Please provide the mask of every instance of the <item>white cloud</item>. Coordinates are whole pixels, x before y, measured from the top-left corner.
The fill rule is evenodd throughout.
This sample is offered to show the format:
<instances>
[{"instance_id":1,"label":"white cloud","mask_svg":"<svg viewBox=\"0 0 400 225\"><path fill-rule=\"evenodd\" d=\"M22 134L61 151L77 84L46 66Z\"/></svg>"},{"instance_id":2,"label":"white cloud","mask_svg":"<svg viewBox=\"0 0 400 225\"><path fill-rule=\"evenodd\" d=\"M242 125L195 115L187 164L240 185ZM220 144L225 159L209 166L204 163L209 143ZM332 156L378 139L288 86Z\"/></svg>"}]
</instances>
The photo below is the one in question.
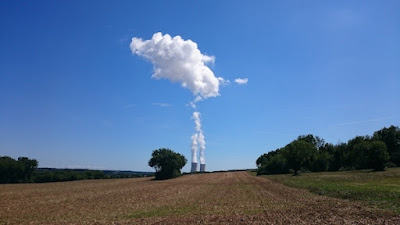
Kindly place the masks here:
<instances>
[{"instance_id":1,"label":"white cloud","mask_svg":"<svg viewBox=\"0 0 400 225\"><path fill-rule=\"evenodd\" d=\"M152 105L163 107L168 107L173 106L171 104L167 103L152 103Z\"/></svg>"},{"instance_id":2,"label":"white cloud","mask_svg":"<svg viewBox=\"0 0 400 225\"><path fill-rule=\"evenodd\" d=\"M180 82L183 87L189 89L195 96L200 96L204 99L211 97L215 97L219 95L219 86L224 83L224 81L216 77L213 72L206 64L209 63L213 63L215 59L213 56L208 56L201 53L196 43L191 40L185 40L178 36L172 37L168 34L163 35L162 33L158 32L153 35L152 39L146 40L142 40L141 38L133 37L130 46L132 53L143 57L151 61L154 67L154 74L151 76L156 79L164 78L174 82Z\"/></svg>"},{"instance_id":3,"label":"white cloud","mask_svg":"<svg viewBox=\"0 0 400 225\"><path fill-rule=\"evenodd\" d=\"M243 85L248 83L248 78L238 78L234 80L234 82L240 85Z\"/></svg>"}]
</instances>

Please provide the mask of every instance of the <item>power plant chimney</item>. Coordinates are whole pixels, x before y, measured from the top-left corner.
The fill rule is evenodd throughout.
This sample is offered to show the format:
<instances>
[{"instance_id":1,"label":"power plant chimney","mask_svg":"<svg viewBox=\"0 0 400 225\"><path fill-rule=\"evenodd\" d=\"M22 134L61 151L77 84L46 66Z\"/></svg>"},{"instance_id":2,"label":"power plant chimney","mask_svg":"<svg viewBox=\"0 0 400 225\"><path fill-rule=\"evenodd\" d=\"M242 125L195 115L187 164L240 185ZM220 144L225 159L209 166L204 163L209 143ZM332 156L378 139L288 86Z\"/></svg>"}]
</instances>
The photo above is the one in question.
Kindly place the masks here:
<instances>
[{"instance_id":1,"label":"power plant chimney","mask_svg":"<svg viewBox=\"0 0 400 225\"><path fill-rule=\"evenodd\" d=\"M200 172L205 172L206 166L206 164L200 164Z\"/></svg>"},{"instance_id":2,"label":"power plant chimney","mask_svg":"<svg viewBox=\"0 0 400 225\"><path fill-rule=\"evenodd\" d=\"M192 174L193 172L197 172L197 163L193 162L192 161L191 170Z\"/></svg>"}]
</instances>

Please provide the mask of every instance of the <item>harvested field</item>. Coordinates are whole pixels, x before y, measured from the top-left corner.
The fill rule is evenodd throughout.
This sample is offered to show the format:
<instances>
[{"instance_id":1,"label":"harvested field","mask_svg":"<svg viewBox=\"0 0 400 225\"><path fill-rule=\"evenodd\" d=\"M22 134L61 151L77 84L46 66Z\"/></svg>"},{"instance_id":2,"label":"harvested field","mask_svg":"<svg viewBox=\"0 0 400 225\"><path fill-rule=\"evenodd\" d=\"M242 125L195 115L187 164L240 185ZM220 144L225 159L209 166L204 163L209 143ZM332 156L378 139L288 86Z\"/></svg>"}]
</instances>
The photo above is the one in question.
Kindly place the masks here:
<instances>
[{"instance_id":1,"label":"harvested field","mask_svg":"<svg viewBox=\"0 0 400 225\"><path fill-rule=\"evenodd\" d=\"M218 173L187 175L176 179L163 181L153 181L148 178L105 180L93 180L40 184L20 184L0 185L0 224L114 224L159 224L195 224L199 223L210 224L400 224L400 215L390 212L365 207L357 203L344 200L315 195L307 191L288 187L260 177L254 177L245 172Z\"/></svg>"}]
</instances>

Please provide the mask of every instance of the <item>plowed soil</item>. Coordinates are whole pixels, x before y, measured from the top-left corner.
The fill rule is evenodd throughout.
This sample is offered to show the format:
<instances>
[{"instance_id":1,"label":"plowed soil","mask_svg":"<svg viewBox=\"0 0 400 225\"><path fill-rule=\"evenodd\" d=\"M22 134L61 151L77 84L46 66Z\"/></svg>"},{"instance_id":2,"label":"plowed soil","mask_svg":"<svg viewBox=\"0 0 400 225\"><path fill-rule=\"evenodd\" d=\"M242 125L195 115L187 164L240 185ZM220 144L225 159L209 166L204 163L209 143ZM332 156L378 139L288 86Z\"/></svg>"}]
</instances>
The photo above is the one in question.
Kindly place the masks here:
<instances>
[{"instance_id":1,"label":"plowed soil","mask_svg":"<svg viewBox=\"0 0 400 225\"><path fill-rule=\"evenodd\" d=\"M332 198L319 196L306 191L287 187L264 178L252 176L245 172L228 172L226 173L217 173L186 175L176 179L161 181L153 181L149 178L106 180L93 180L39 184L28 184L0 185L0 224L400 224L400 216L393 213L366 207L358 203Z\"/></svg>"}]
</instances>

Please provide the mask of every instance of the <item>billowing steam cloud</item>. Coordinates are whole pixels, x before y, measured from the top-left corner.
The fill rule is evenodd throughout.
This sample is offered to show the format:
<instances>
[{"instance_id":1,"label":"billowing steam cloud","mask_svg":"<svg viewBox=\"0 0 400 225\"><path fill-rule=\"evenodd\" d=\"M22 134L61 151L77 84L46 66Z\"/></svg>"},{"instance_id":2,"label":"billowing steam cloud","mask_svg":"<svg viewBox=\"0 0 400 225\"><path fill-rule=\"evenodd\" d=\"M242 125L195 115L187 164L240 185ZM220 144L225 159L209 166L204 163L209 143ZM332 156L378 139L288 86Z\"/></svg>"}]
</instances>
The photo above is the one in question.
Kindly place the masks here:
<instances>
[{"instance_id":1,"label":"billowing steam cloud","mask_svg":"<svg viewBox=\"0 0 400 225\"><path fill-rule=\"evenodd\" d=\"M133 53L142 56L151 61L154 67L154 73L151 77L159 79L164 78L171 80L173 82L180 82L183 87L191 90L194 95L200 96L204 99L211 97L215 97L219 95L219 89L220 81L206 64L209 63L213 63L215 58L212 56L208 56L201 53L196 43L190 40L184 40L179 36L172 37L167 34L163 35L159 32L154 34L152 39L144 41L140 38L133 37L130 46Z\"/></svg>"},{"instance_id":2,"label":"billowing steam cloud","mask_svg":"<svg viewBox=\"0 0 400 225\"><path fill-rule=\"evenodd\" d=\"M196 43L190 40L185 40L178 36L172 37L167 34L164 35L159 32L153 35L151 39L147 40L142 40L141 38L133 37L130 46L132 53L143 57L147 59L153 64L154 70L152 78L159 79L167 79L173 82L179 82L181 86L190 90L196 98L190 102L190 106L196 110L196 103L210 97L214 97L219 96L219 87L230 84L231 82L221 77L216 77L211 69L206 64L214 62L215 57L206 55L201 53ZM205 167L205 160L204 153L206 141L201 127L200 112L194 111L192 118L195 123L195 127L196 133L191 136L192 164L197 162L197 149L200 148L200 162ZM239 84L247 84L247 78L242 79L236 79L235 82Z\"/></svg>"}]
</instances>

